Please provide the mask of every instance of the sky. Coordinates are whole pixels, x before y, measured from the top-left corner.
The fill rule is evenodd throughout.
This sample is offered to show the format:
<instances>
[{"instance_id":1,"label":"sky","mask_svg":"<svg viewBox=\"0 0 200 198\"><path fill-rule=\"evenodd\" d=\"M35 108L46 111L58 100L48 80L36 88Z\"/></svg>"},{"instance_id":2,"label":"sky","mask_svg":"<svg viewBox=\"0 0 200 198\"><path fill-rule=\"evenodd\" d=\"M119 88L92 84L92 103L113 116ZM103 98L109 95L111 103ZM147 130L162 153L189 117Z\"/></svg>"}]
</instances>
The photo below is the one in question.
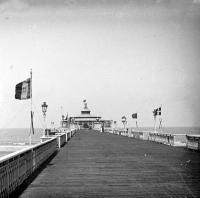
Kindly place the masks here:
<instances>
[{"instance_id":1,"label":"sky","mask_svg":"<svg viewBox=\"0 0 200 198\"><path fill-rule=\"evenodd\" d=\"M43 123L41 104L45 101L48 105L46 121L48 125L53 121L58 127L61 118L61 114L78 115L83 107L83 100L86 99L92 114L100 116L105 119L117 120L118 126L122 125L122 116L126 116L129 126L135 125L135 121L131 117L132 113L138 113L138 125L142 127L153 126L154 122L152 110L162 105L162 126L200 126L200 64L200 0L123 0L47 0L0 0L0 128L26 128L30 126L30 100L18 100L14 98L16 84L30 77L30 71L32 67L33 77L33 99L34 123L35 127L42 127Z\"/></svg>"}]
</instances>

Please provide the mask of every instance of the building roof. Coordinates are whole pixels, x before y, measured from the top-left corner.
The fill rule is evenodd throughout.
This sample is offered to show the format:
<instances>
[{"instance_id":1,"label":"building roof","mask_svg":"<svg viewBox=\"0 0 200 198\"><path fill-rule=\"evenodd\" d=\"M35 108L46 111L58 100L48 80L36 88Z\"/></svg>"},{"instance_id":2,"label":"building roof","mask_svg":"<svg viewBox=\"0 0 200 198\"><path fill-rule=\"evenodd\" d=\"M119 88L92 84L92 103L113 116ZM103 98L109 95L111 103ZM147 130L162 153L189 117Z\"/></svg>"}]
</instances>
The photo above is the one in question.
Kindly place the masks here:
<instances>
[{"instance_id":1,"label":"building roof","mask_svg":"<svg viewBox=\"0 0 200 198\"><path fill-rule=\"evenodd\" d=\"M81 109L81 114L76 116L72 116L72 119L73 117L76 121L81 120L79 121L84 120L93 120L93 121L97 119L101 119L101 116L91 115L90 112L91 112L87 106L86 99L84 102L84 106L82 110Z\"/></svg>"},{"instance_id":2,"label":"building roof","mask_svg":"<svg viewBox=\"0 0 200 198\"><path fill-rule=\"evenodd\" d=\"M99 116L88 114L79 114L81 115L73 116L71 117L76 118L86 118L84 117L93 118L101 118L101 116Z\"/></svg>"},{"instance_id":3,"label":"building roof","mask_svg":"<svg viewBox=\"0 0 200 198\"><path fill-rule=\"evenodd\" d=\"M78 117L80 118L75 118L75 121L97 121L97 118L95 117Z\"/></svg>"}]
</instances>

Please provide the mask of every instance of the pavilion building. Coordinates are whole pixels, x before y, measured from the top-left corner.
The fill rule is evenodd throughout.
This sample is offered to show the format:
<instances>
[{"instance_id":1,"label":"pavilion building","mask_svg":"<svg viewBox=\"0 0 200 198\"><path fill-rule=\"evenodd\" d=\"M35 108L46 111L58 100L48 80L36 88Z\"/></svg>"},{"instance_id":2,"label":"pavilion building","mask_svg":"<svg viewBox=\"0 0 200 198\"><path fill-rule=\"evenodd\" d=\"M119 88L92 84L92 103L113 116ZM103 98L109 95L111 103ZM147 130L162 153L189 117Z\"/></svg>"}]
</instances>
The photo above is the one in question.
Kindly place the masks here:
<instances>
[{"instance_id":1,"label":"pavilion building","mask_svg":"<svg viewBox=\"0 0 200 198\"><path fill-rule=\"evenodd\" d=\"M100 129L102 124L101 116L93 115L92 115L90 110L87 105L86 100L84 100L84 107L81 111L81 114L76 116L71 117L72 121L79 126L80 129Z\"/></svg>"},{"instance_id":2,"label":"pavilion building","mask_svg":"<svg viewBox=\"0 0 200 198\"><path fill-rule=\"evenodd\" d=\"M99 130L103 128L101 127L111 127L112 121L113 120L103 120L101 116L96 115L92 115L90 110L87 105L86 100L84 100L84 106L82 110L81 109L81 114L76 116L72 116L68 118L65 119L63 115L62 119L61 124L64 128L68 126L70 125L68 124L73 124L78 125L80 129L94 129Z\"/></svg>"}]
</instances>

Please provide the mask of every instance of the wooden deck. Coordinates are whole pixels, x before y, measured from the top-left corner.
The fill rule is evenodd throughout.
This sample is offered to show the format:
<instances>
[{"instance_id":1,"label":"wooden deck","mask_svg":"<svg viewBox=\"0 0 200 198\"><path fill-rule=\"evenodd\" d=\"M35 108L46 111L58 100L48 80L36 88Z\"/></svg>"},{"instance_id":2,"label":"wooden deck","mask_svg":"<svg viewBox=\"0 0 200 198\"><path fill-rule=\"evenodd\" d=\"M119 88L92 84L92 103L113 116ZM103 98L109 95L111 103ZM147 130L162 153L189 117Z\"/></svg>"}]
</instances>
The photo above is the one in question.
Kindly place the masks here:
<instances>
[{"instance_id":1,"label":"wooden deck","mask_svg":"<svg viewBox=\"0 0 200 198\"><path fill-rule=\"evenodd\" d=\"M77 133L58 153L46 166L41 172L24 191L20 196L21 198L38 197L82 197L147 197L196 197L200 197L200 153L180 148L171 147L153 142L138 140L132 138L124 137L106 133L102 133L86 130Z\"/></svg>"}]
</instances>

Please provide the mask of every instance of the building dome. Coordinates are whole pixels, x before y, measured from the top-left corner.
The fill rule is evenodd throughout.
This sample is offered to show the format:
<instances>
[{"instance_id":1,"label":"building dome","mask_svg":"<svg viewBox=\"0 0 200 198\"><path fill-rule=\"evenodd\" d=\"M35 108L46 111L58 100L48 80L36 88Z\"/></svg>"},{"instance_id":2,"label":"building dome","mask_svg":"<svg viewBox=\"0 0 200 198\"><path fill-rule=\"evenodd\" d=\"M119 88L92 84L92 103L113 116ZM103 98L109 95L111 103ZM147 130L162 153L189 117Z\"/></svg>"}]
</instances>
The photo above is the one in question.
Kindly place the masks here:
<instances>
[{"instance_id":1,"label":"building dome","mask_svg":"<svg viewBox=\"0 0 200 198\"><path fill-rule=\"evenodd\" d=\"M90 111L91 112L87 106L86 100L84 103L84 107L82 111L81 110L81 115L90 115Z\"/></svg>"}]
</instances>

